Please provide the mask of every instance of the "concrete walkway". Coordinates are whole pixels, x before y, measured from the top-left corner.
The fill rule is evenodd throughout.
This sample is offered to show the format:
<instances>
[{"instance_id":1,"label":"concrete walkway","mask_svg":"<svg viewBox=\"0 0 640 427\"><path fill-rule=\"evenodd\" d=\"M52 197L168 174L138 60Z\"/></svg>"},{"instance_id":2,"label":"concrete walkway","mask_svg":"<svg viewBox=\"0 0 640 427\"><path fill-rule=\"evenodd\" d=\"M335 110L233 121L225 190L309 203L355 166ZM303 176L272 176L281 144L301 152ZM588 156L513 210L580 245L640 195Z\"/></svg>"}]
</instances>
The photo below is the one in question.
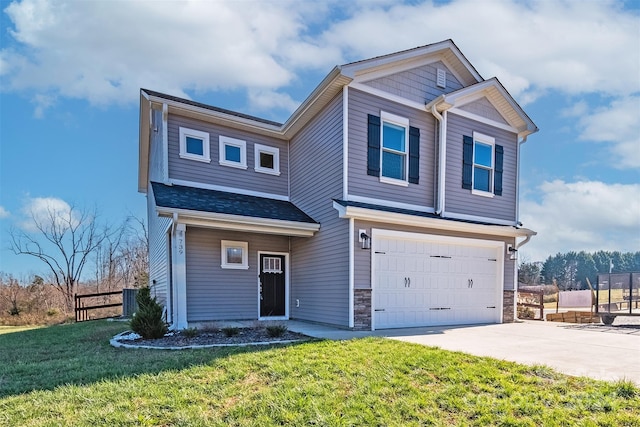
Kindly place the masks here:
<instances>
[{"instance_id":1,"label":"concrete walkway","mask_svg":"<svg viewBox=\"0 0 640 427\"><path fill-rule=\"evenodd\" d=\"M594 328L582 328L578 325L553 322L527 321L517 323L454 327L436 327L399 329L370 332L355 332L290 320L287 324L290 330L318 338L341 340L369 336L378 336L482 356L486 356L530 365L535 364L546 365L568 375L589 377L609 381L623 379L631 380L640 386L640 335L633 330L628 331Z\"/></svg>"}]
</instances>

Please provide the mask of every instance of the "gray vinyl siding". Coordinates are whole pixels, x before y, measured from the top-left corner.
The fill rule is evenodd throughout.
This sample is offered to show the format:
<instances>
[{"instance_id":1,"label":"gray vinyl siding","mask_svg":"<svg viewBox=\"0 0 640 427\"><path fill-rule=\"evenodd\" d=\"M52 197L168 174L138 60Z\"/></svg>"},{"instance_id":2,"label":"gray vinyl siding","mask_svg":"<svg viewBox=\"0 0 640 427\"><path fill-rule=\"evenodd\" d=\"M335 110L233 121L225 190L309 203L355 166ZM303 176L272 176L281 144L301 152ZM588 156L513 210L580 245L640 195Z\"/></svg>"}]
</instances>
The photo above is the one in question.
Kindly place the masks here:
<instances>
[{"instance_id":1,"label":"gray vinyl siding","mask_svg":"<svg viewBox=\"0 0 640 427\"><path fill-rule=\"evenodd\" d=\"M169 258L168 237L166 232L167 228L171 221L169 218L161 218L157 216L155 203L151 186L149 185L147 195L148 230L149 234L149 282L152 293L161 305L166 305L167 301L167 294L169 286Z\"/></svg>"},{"instance_id":2,"label":"gray vinyl siding","mask_svg":"<svg viewBox=\"0 0 640 427\"><path fill-rule=\"evenodd\" d=\"M292 139L290 148L291 164L291 201L297 206L321 224L320 230L312 238L292 238L292 255L291 318L345 326L349 324L349 307L348 220L338 218L332 199L342 197L342 94L333 100L301 131ZM296 299L300 305L296 307Z\"/></svg>"},{"instance_id":3,"label":"gray vinyl siding","mask_svg":"<svg viewBox=\"0 0 640 427\"><path fill-rule=\"evenodd\" d=\"M422 206L428 208L433 208L435 204L435 118L425 111L418 110L369 94L349 88L348 119L349 123L348 136L349 159L348 174L348 194ZM379 177L367 175L367 114L380 115L382 111L408 118L410 125L420 129L420 141L419 184L410 184L406 187L380 182Z\"/></svg>"},{"instance_id":4,"label":"gray vinyl siding","mask_svg":"<svg viewBox=\"0 0 640 427\"><path fill-rule=\"evenodd\" d=\"M449 112L447 122L447 135L445 209L446 213L455 213L511 221L515 221L516 213L516 198L517 134L471 120ZM462 165L463 139L464 135L472 136L474 131L494 137L496 144L502 145L504 149L503 165L503 195L491 198L471 194L471 190L462 189Z\"/></svg>"},{"instance_id":5,"label":"gray vinyl siding","mask_svg":"<svg viewBox=\"0 0 640 427\"><path fill-rule=\"evenodd\" d=\"M483 98L465 105L461 106L460 109L498 122L504 124L508 124L507 122L489 100L485 96Z\"/></svg>"},{"instance_id":6,"label":"gray vinyl siding","mask_svg":"<svg viewBox=\"0 0 640 427\"><path fill-rule=\"evenodd\" d=\"M466 238L501 241L510 244L514 244L514 239L510 237L489 236L478 234L448 231L430 228L423 228L412 226L406 226L392 225L367 221L355 220L355 228L356 232L360 229L365 229L370 236L372 228L416 233L437 235ZM354 255L355 261L354 277L355 289L371 289L371 250L362 250L357 241L355 243ZM514 275L515 261L511 260L505 255L504 266L504 289L509 290L514 289Z\"/></svg>"},{"instance_id":7,"label":"gray vinyl siding","mask_svg":"<svg viewBox=\"0 0 640 427\"><path fill-rule=\"evenodd\" d=\"M169 251L166 230L171 220L167 218L161 218L157 216L155 202L150 184L147 191L147 220L149 236L149 283L152 293L161 305L166 305L169 285ZM162 111L152 110L153 130L150 135L149 176L150 180L163 180L163 170L162 140L163 130Z\"/></svg>"},{"instance_id":8,"label":"gray vinyl siding","mask_svg":"<svg viewBox=\"0 0 640 427\"><path fill-rule=\"evenodd\" d=\"M434 63L418 67L391 75L365 82L366 85L376 88L421 104L427 103L443 94L452 92L464 87L450 70L440 61ZM437 70L439 68L446 70L446 88L441 88L436 85Z\"/></svg>"},{"instance_id":9,"label":"gray vinyl siding","mask_svg":"<svg viewBox=\"0 0 640 427\"><path fill-rule=\"evenodd\" d=\"M169 153L169 178L248 190L285 196L288 196L288 149L286 141L268 137L172 114L169 116L168 127ZM179 127L185 127L191 129L209 133L211 162L209 163L180 158ZM246 141L247 170L219 165L219 135ZM254 168L254 143L279 148L280 166L280 176L256 172Z\"/></svg>"},{"instance_id":10,"label":"gray vinyl siding","mask_svg":"<svg viewBox=\"0 0 640 427\"><path fill-rule=\"evenodd\" d=\"M226 320L249 320L258 318L258 278L259 272L258 251L288 252L290 238L281 236L187 227L186 238L187 322ZM248 242L248 256L249 270L226 269L221 268L221 240L227 240Z\"/></svg>"}]
</instances>

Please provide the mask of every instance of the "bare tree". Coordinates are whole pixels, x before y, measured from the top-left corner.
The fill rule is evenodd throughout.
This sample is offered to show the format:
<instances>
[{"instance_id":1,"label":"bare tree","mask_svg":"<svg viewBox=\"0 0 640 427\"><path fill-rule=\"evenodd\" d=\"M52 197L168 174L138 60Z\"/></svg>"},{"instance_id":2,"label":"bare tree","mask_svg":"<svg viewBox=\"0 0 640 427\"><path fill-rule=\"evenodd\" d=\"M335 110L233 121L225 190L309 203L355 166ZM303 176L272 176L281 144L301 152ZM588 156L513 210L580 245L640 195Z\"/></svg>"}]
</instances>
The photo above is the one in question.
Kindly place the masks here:
<instances>
[{"instance_id":1,"label":"bare tree","mask_svg":"<svg viewBox=\"0 0 640 427\"><path fill-rule=\"evenodd\" d=\"M10 232L11 238L10 247L15 254L24 254L32 256L42 261L51 272L53 285L63 294L67 310L72 311L75 293L84 268L91 255L111 233L108 227L98 225L96 209L86 210L78 209L72 206L67 209L55 209L49 206L43 214L37 214L31 210L27 230L13 228Z\"/></svg>"}]
</instances>

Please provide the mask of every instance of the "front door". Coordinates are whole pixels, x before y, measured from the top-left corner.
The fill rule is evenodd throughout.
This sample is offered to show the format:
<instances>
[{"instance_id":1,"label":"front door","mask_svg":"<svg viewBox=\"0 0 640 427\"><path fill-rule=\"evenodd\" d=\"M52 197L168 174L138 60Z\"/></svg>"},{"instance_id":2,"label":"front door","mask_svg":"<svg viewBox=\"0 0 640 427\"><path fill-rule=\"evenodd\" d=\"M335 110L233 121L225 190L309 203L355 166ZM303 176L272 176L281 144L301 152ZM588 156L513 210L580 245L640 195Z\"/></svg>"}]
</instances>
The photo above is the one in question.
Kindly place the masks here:
<instances>
[{"instance_id":1,"label":"front door","mask_svg":"<svg viewBox=\"0 0 640 427\"><path fill-rule=\"evenodd\" d=\"M286 297L285 264L285 255L260 254L260 277L259 275L260 285L259 289L260 297L260 318L267 317L281 317L286 315L285 305Z\"/></svg>"}]
</instances>

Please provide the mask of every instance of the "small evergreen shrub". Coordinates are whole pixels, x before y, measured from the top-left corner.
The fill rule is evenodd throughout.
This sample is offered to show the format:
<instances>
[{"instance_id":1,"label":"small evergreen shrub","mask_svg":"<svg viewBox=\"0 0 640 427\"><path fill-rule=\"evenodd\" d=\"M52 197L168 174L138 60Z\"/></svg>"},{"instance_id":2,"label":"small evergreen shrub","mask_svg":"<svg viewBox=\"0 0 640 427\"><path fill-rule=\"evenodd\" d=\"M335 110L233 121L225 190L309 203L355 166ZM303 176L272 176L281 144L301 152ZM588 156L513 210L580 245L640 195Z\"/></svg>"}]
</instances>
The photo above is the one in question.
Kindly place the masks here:
<instances>
[{"instance_id":1,"label":"small evergreen shrub","mask_svg":"<svg viewBox=\"0 0 640 427\"><path fill-rule=\"evenodd\" d=\"M235 336L239 334L240 330L238 327L225 327L220 330L224 333L224 335L227 337L231 337Z\"/></svg>"},{"instance_id":2,"label":"small evergreen shrub","mask_svg":"<svg viewBox=\"0 0 640 427\"><path fill-rule=\"evenodd\" d=\"M143 287L138 292L136 299L138 305L138 309L135 313L130 323L133 331L139 335L146 339L155 339L163 337L168 331L167 326L163 319L163 308L157 303L156 299L151 297L150 291L149 287Z\"/></svg>"},{"instance_id":3,"label":"small evergreen shrub","mask_svg":"<svg viewBox=\"0 0 640 427\"><path fill-rule=\"evenodd\" d=\"M270 325L266 326L266 329L268 336L273 338L276 337L281 337L288 329L286 325L282 324L276 324L274 325Z\"/></svg>"}]
</instances>

